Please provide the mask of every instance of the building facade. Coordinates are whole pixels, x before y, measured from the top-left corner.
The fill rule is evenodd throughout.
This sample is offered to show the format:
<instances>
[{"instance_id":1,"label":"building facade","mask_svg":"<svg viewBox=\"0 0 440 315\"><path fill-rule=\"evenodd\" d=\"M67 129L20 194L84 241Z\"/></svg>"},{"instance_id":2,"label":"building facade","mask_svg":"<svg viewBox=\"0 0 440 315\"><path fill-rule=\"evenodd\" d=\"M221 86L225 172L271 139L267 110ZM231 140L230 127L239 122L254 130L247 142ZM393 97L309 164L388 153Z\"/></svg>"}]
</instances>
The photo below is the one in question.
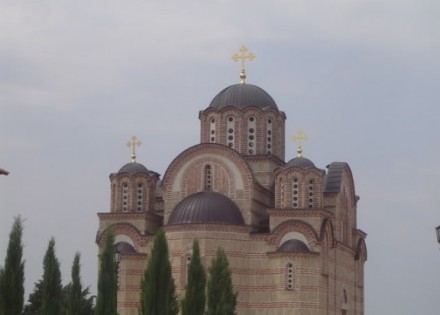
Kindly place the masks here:
<instances>
[{"instance_id":1,"label":"building facade","mask_svg":"<svg viewBox=\"0 0 440 315\"><path fill-rule=\"evenodd\" d=\"M245 83L243 77L241 83L229 86L216 95L208 107L199 112L200 126L200 143L185 150L172 160L163 177L136 161L134 153L132 162L125 165L116 173L110 175L111 193L110 212L98 214L99 226L96 242L102 250L106 233L112 228L116 238L116 247L122 254L119 269L118 311L120 315L138 315L141 280L150 255L155 233L160 227L164 229L168 242L173 275L178 293L182 296L185 289L187 268L191 257L193 240L198 239L204 266L208 267L218 248L222 247L227 255L232 273L234 289L238 294L237 315L318 315L331 314L364 315L364 264L367 258L365 240L366 234L357 228L357 197L351 170L346 162L332 162L323 170L303 156L299 147L298 156L285 160L285 115L267 92L257 86Z\"/></svg>"}]
</instances>

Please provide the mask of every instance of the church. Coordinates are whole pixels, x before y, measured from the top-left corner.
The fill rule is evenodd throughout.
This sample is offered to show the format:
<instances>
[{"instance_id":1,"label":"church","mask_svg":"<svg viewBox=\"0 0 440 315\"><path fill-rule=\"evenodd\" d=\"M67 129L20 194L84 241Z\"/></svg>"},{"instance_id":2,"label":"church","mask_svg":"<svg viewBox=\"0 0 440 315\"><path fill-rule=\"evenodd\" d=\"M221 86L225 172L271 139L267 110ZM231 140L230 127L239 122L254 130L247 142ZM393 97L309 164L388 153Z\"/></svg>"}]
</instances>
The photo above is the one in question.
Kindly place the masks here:
<instances>
[{"instance_id":1,"label":"church","mask_svg":"<svg viewBox=\"0 0 440 315\"><path fill-rule=\"evenodd\" d=\"M240 81L221 90L204 109L199 110L200 130L200 143L188 148L175 157L162 177L136 160L135 147L141 144L135 136L127 143L132 149L132 161L110 175L110 212L98 213L99 222L96 243L102 250L106 233L111 229L115 235L115 249L122 254L118 267L118 287L117 302L119 315L138 315L142 277L150 256L155 232L160 228L164 229L168 243L172 272L178 295L183 297L194 238L199 241L202 260L207 269L218 248L223 247L229 260L234 289L237 294L237 315L325 315L364 315L364 264L367 258L366 233L357 228L357 205L359 198L356 194L353 176L349 165L344 162L330 162L326 167L317 166L302 153L301 142L308 137L299 130L294 139L299 141L296 157L285 157L285 114L267 92L258 86L246 83L244 61L254 57L244 46L232 58L242 62Z\"/></svg>"}]
</instances>

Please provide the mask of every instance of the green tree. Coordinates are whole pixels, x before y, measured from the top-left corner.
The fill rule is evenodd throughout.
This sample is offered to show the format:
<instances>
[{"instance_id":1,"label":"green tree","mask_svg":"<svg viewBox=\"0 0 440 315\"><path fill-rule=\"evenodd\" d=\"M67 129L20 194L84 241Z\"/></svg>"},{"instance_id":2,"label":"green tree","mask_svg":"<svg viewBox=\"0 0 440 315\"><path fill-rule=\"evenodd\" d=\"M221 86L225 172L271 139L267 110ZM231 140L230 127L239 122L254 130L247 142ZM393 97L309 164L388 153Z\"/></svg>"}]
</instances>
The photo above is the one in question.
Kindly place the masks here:
<instances>
[{"instance_id":1,"label":"green tree","mask_svg":"<svg viewBox=\"0 0 440 315\"><path fill-rule=\"evenodd\" d=\"M188 269L186 290L184 298L181 303L182 307L182 315L203 315L205 310L206 296L206 276L204 268L201 261L199 244L197 240L194 240L193 245L193 251Z\"/></svg>"},{"instance_id":2,"label":"green tree","mask_svg":"<svg viewBox=\"0 0 440 315\"><path fill-rule=\"evenodd\" d=\"M55 240L53 236L49 242L48 248L45 255L43 265L44 273L43 271L42 290L42 297L41 314L48 315L61 315L63 293L62 288L60 266L59 262L55 254Z\"/></svg>"},{"instance_id":3,"label":"green tree","mask_svg":"<svg viewBox=\"0 0 440 315\"><path fill-rule=\"evenodd\" d=\"M28 300L28 304L26 304L24 308L23 315L38 315L40 310L41 310L43 297L43 281L41 278L39 281L35 283L33 292L29 295Z\"/></svg>"},{"instance_id":4,"label":"green tree","mask_svg":"<svg viewBox=\"0 0 440 315\"><path fill-rule=\"evenodd\" d=\"M82 286L80 276L80 254L77 252L74 257L71 273L72 280L68 288L67 308L67 315L81 315L82 291Z\"/></svg>"},{"instance_id":5,"label":"green tree","mask_svg":"<svg viewBox=\"0 0 440 315\"><path fill-rule=\"evenodd\" d=\"M1 290L1 286L0 288L0 315L3 315L4 313L4 308L3 297L1 293L2 292ZM3 275L3 269L0 265L0 282L1 284L1 280Z\"/></svg>"},{"instance_id":6,"label":"green tree","mask_svg":"<svg viewBox=\"0 0 440 315\"><path fill-rule=\"evenodd\" d=\"M89 287L88 287L81 291L80 300L80 308L78 312L79 313L73 313L71 314L82 315L93 315L94 313L94 296L90 296L90 292ZM61 314L69 314L69 305L70 295L72 284L73 283L68 283L63 289L64 312ZM24 314L22 315L26 315L28 314Z\"/></svg>"},{"instance_id":7,"label":"green tree","mask_svg":"<svg viewBox=\"0 0 440 315\"><path fill-rule=\"evenodd\" d=\"M23 229L22 220L20 216L15 218L9 237L9 242L5 259L4 267L0 274L0 295L1 305L0 314L11 315L18 315L22 313L24 302L24 274L23 247L22 241Z\"/></svg>"},{"instance_id":8,"label":"green tree","mask_svg":"<svg viewBox=\"0 0 440 315\"><path fill-rule=\"evenodd\" d=\"M95 311L95 315L117 315L117 282L116 267L113 260L114 254L114 240L115 240L113 232L109 232L106 237L105 244L99 258L100 262L100 266L98 278L98 290Z\"/></svg>"},{"instance_id":9,"label":"green tree","mask_svg":"<svg viewBox=\"0 0 440 315\"><path fill-rule=\"evenodd\" d=\"M171 265L169 260L168 247L163 230L159 230L156 234L150 259L146 268L142 282L141 303L140 313L143 315L178 315L178 303L176 294L174 281L171 272Z\"/></svg>"},{"instance_id":10,"label":"green tree","mask_svg":"<svg viewBox=\"0 0 440 315\"><path fill-rule=\"evenodd\" d=\"M229 262L223 249L219 248L215 257L212 261L209 270L209 278L207 286L207 297L208 303L207 315L235 315L237 295L233 290L231 272L229 268Z\"/></svg>"}]
</instances>

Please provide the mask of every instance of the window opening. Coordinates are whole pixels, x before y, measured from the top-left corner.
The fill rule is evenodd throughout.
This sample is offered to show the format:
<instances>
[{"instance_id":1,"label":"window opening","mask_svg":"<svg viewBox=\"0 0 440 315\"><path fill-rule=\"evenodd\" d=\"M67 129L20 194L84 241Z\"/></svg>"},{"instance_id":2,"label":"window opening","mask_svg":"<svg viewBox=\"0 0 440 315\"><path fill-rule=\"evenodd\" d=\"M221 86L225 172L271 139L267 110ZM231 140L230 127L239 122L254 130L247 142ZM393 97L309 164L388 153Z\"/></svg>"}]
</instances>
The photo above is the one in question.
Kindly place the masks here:
<instances>
[{"instance_id":1,"label":"window opening","mask_svg":"<svg viewBox=\"0 0 440 315\"><path fill-rule=\"evenodd\" d=\"M286 289L289 290L293 290L294 288L294 270L293 265L292 263L288 263L286 267Z\"/></svg>"},{"instance_id":2,"label":"window opening","mask_svg":"<svg viewBox=\"0 0 440 315\"><path fill-rule=\"evenodd\" d=\"M206 190L210 190L212 187L212 170L211 165L207 164L209 165L205 165L204 174L204 187Z\"/></svg>"},{"instance_id":3,"label":"window opening","mask_svg":"<svg viewBox=\"0 0 440 315\"><path fill-rule=\"evenodd\" d=\"M256 127L256 121L255 117L252 116L248 118L248 154L250 155L254 155L256 151L255 152L255 147L256 141L255 143Z\"/></svg>"},{"instance_id":4,"label":"window opening","mask_svg":"<svg viewBox=\"0 0 440 315\"><path fill-rule=\"evenodd\" d=\"M292 207L294 208L298 208L299 205L298 200L298 179L296 178L294 178L292 184Z\"/></svg>"}]
</instances>

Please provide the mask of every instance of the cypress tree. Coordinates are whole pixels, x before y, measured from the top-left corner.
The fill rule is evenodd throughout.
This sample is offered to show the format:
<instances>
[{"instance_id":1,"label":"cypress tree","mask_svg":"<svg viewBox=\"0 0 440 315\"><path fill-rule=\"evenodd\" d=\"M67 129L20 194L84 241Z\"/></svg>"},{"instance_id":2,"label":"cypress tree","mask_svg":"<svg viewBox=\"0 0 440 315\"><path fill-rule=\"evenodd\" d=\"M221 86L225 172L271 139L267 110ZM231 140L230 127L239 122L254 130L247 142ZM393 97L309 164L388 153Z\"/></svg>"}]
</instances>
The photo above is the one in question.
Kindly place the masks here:
<instances>
[{"instance_id":1,"label":"cypress tree","mask_svg":"<svg viewBox=\"0 0 440 315\"><path fill-rule=\"evenodd\" d=\"M116 267L113 260L114 254L114 240L115 240L113 232L109 232L106 237L105 246L99 257L100 262L100 266L98 278L98 288L96 305L95 310L95 315L117 315L117 282Z\"/></svg>"},{"instance_id":2,"label":"cypress tree","mask_svg":"<svg viewBox=\"0 0 440 315\"><path fill-rule=\"evenodd\" d=\"M0 299L1 303L0 314L11 315L20 315L23 309L24 301L24 262L22 258L23 252L22 236L23 232L22 220L20 216L15 218L9 237L9 242L5 259L4 267L0 275Z\"/></svg>"},{"instance_id":3,"label":"cypress tree","mask_svg":"<svg viewBox=\"0 0 440 315\"><path fill-rule=\"evenodd\" d=\"M182 315L203 315L205 310L206 296L206 275L201 261L199 244L197 240L194 240L193 245L193 251L190 263L188 267L187 282L185 296L181 303L182 307Z\"/></svg>"},{"instance_id":4,"label":"cypress tree","mask_svg":"<svg viewBox=\"0 0 440 315\"><path fill-rule=\"evenodd\" d=\"M67 310L67 315L81 315L82 293L82 286L80 276L80 254L77 252L75 255L72 267L71 274L72 279L69 287L68 287Z\"/></svg>"},{"instance_id":5,"label":"cypress tree","mask_svg":"<svg viewBox=\"0 0 440 315\"><path fill-rule=\"evenodd\" d=\"M0 315L4 315L4 306L2 293L1 286L0 288ZM3 269L0 265L0 284L2 280L1 281L3 274Z\"/></svg>"},{"instance_id":6,"label":"cypress tree","mask_svg":"<svg viewBox=\"0 0 440 315\"><path fill-rule=\"evenodd\" d=\"M178 304L175 291L175 286L171 271L171 267L169 259L167 242L163 230L159 230L156 234L150 259L146 268L142 282L141 304L140 313L143 315L177 315L178 311Z\"/></svg>"},{"instance_id":7,"label":"cypress tree","mask_svg":"<svg viewBox=\"0 0 440 315\"><path fill-rule=\"evenodd\" d=\"M52 237L49 243L44 259L43 267L44 269L42 285L42 299L41 314L48 315L61 315L63 293L62 290L61 275L59 262L55 254L55 239Z\"/></svg>"},{"instance_id":8,"label":"cypress tree","mask_svg":"<svg viewBox=\"0 0 440 315\"><path fill-rule=\"evenodd\" d=\"M231 272L229 268L229 262L223 249L219 248L215 257L212 261L211 266L209 269L209 278L207 288L207 294L208 304L207 315L236 315L235 309L236 307L237 293L233 292Z\"/></svg>"}]
</instances>

